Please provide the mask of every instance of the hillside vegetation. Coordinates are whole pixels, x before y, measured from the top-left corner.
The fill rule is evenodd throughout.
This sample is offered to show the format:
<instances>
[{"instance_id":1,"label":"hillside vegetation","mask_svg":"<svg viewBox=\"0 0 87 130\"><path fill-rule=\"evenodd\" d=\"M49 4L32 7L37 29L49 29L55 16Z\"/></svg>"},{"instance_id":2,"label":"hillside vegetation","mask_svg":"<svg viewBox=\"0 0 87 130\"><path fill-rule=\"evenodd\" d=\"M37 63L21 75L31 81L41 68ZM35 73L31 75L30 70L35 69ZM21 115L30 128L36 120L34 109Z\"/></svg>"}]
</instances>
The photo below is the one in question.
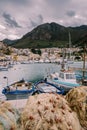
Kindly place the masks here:
<instances>
[{"instance_id":1,"label":"hillside vegetation","mask_svg":"<svg viewBox=\"0 0 87 130\"><path fill-rule=\"evenodd\" d=\"M20 39L13 42L13 44L10 43L10 45L14 46L12 47L21 48L42 48L57 47L67 47L70 45L68 44L69 38L69 31L71 35L72 45L75 45L75 41L76 41L83 35L87 34L87 25L83 25L78 27L65 27L56 23L46 23L41 25L40 25L34 29L30 32L29 32L26 34ZM8 41L7 45L9 43Z\"/></svg>"}]
</instances>

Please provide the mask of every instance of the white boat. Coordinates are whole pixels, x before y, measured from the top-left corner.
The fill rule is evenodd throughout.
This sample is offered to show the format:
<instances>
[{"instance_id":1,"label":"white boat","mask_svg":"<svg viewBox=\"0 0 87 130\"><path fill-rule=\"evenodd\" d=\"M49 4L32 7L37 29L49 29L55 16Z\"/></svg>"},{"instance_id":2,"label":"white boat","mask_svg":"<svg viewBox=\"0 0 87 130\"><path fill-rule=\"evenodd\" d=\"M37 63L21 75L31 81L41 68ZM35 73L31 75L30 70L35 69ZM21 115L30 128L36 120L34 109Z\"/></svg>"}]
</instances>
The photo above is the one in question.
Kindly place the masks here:
<instances>
[{"instance_id":1,"label":"white boat","mask_svg":"<svg viewBox=\"0 0 87 130\"><path fill-rule=\"evenodd\" d=\"M14 83L10 85L5 87L4 89L3 87L2 93L6 96L8 100L13 100L16 99L14 100L19 99L27 99L31 94L32 96L32 94L34 91L35 90L33 84L30 82L26 82L25 80L21 80L19 81Z\"/></svg>"},{"instance_id":2,"label":"white boat","mask_svg":"<svg viewBox=\"0 0 87 130\"><path fill-rule=\"evenodd\" d=\"M0 65L0 71L8 71L8 65L4 66L6 65Z\"/></svg>"},{"instance_id":3,"label":"white boat","mask_svg":"<svg viewBox=\"0 0 87 130\"><path fill-rule=\"evenodd\" d=\"M64 89L65 91L65 93L69 91L71 89L75 87L79 87L81 85L77 83L75 73L73 71L69 70L64 70L62 71L58 72L60 73L55 73L51 74L47 77L47 81L54 84L59 86L59 87Z\"/></svg>"},{"instance_id":4,"label":"white boat","mask_svg":"<svg viewBox=\"0 0 87 130\"><path fill-rule=\"evenodd\" d=\"M64 89L66 94L66 92L67 92L74 87L78 87L81 85L77 83L75 72L71 71L73 70L65 69L65 65L67 65L66 62L69 63L73 62L72 63L74 62L71 60L71 37L69 32L69 42L70 46L69 44L70 52L69 50L70 56L69 55L70 60L69 58L65 63L64 57L65 59L65 54L66 50L64 48L63 51L63 58L61 64L61 69L59 73L55 73L51 74L48 76L47 77L47 81L54 84L59 86L59 87Z\"/></svg>"}]
</instances>

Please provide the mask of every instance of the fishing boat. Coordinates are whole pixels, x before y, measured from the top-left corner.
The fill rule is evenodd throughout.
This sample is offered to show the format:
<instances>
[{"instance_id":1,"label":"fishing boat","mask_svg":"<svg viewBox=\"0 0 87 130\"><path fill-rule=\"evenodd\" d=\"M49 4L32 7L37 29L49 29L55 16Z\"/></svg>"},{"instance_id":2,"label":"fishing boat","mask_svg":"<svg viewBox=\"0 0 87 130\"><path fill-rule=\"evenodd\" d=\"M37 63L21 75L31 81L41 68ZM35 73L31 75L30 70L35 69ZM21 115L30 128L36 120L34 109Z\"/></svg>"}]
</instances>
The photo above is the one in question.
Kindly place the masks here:
<instances>
[{"instance_id":1,"label":"fishing boat","mask_svg":"<svg viewBox=\"0 0 87 130\"><path fill-rule=\"evenodd\" d=\"M6 65L7 66L3 65L0 65L0 71L8 71L8 66Z\"/></svg>"},{"instance_id":2,"label":"fishing boat","mask_svg":"<svg viewBox=\"0 0 87 130\"><path fill-rule=\"evenodd\" d=\"M57 86L51 83L47 82L46 78L45 80L41 80L35 83L34 85L37 93L51 93L64 94L64 90Z\"/></svg>"},{"instance_id":3,"label":"fishing boat","mask_svg":"<svg viewBox=\"0 0 87 130\"><path fill-rule=\"evenodd\" d=\"M74 72L70 70L61 70L58 74L57 72L52 74L51 74L47 77L47 81L56 85L59 86L59 87L64 89L65 93L66 93L71 89L75 87L79 87L80 85L81 84L77 83L76 77Z\"/></svg>"},{"instance_id":4,"label":"fishing boat","mask_svg":"<svg viewBox=\"0 0 87 130\"><path fill-rule=\"evenodd\" d=\"M34 91L34 87L32 83L30 82L26 82L25 80L21 80L19 81L14 83L10 85L5 87L2 91L2 92L7 98L7 100L12 100L21 99L25 99L29 97L31 94L32 96L32 94Z\"/></svg>"},{"instance_id":5,"label":"fishing boat","mask_svg":"<svg viewBox=\"0 0 87 130\"><path fill-rule=\"evenodd\" d=\"M68 63L67 61L67 65L64 60L65 58L65 54L66 50L64 48L63 51L63 59L62 59L60 72L56 72L49 75L47 75L47 82L51 83L63 89L64 89L65 94L71 89L75 87L79 87L80 85L81 84L77 83L76 76L74 71L70 70L68 64L72 62L70 62ZM71 58L71 36L69 31L69 49L70 47L69 53L70 55L68 61L72 61ZM66 68L67 67L69 68Z\"/></svg>"}]
</instances>

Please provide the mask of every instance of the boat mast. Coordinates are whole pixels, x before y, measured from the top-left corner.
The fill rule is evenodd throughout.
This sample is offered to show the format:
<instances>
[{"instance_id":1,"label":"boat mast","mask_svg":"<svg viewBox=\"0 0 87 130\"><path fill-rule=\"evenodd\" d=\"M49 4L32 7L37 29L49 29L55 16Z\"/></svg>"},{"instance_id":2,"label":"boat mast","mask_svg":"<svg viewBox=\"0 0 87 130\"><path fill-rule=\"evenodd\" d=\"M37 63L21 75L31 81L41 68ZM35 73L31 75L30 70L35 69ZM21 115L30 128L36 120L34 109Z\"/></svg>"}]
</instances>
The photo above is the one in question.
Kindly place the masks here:
<instances>
[{"instance_id":1,"label":"boat mast","mask_svg":"<svg viewBox=\"0 0 87 130\"><path fill-rule=\"evenodd\" d=\"M69 60L71 57L71 35L69 31Z\"/></svg>"},{"instance_id":2,"label":"boat mast","mask_svg":"<svg viewBox=\"0 0 87 130\"><path fill-rule=\"evenodd\" d=\"M86 52L86 45L84 45L83 50L84 51L83 56L83 76L82 83L84 81L85 77L85 64L86 60L85 62Z\"/></svg>"},{"instance_id":3,"label":"boat mast","mask_svg":"<svg viewBox=\"0 0 87 130\"><path fill-rule=\"evenodd\" d=\"M61 69L62 71L65 70L65 64L64 60L65 56L65 49L63 47L63 53L62 58Z\"/></svg>"}]
</instances>

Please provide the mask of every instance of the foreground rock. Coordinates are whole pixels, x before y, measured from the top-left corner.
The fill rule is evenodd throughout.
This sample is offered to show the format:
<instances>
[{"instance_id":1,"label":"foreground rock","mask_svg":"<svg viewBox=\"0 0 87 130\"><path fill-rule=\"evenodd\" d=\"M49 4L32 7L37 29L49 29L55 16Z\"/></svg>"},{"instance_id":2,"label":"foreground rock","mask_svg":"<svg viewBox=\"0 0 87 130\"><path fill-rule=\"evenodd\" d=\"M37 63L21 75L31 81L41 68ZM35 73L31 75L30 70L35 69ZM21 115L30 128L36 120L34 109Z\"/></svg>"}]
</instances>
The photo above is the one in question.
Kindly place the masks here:
<instances>
[{"instance_id":1,"label":"foreground rock","mask_svg":"<svg viewBox=\"0 0 87 130\"><path fill-rule=\"evenodd\" d=\"M83 86L81 87L72 89L66 96L66 100L70 103L70 108L71 106L72 110L76 112L80 121L81 125L86 129L84 130L87 130L87 86Z\"/></svg>"},{"instance_id":2,"label":"foreground rock","mask_svg":"<svg viewBox=\"0 0 87 130\"><path fill-rule=\"evenodd\" d=\"M18 127L18 123L19 115L17 110L12 107L9 103L4 102L0 102L0 130L19 130L17 129Z\"/></svg>"},{"instance_id":3,"label":"foreground rock","mask_svg":"<svg viewBox=\"0 0 87 130\"><path fill-rule=\"evenodd\" d=\"M38 95L30 96L27 102L27 104L23 111L21 116L22 124L22 129L25 130L82 130L81 126L80 125L79 121L75 112L72 111L70 107L69 107L67 102L64 98L59 95L53 94L40 94Z\"/></svg>"}]
</instances>

